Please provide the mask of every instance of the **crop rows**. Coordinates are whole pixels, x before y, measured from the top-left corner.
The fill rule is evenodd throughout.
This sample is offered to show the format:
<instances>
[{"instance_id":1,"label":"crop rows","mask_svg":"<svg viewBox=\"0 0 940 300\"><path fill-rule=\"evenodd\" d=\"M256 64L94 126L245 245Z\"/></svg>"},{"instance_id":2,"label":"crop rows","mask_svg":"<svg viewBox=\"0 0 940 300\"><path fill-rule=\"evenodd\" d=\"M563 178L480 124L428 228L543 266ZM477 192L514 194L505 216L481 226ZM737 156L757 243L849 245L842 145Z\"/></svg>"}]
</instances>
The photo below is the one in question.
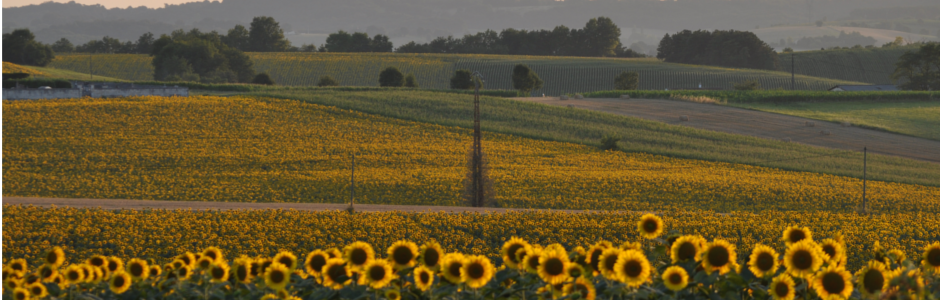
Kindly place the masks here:
<instances>
[{"instance_id":1,"label":"crop rows","mask_svg":"<svg viewBox=\"0 0 940 300\"><path fill-rule=\"evenodd\" d=\"M153 69L150 56L141 54L69 54L65 55L57 55L54 61L48 65L49 67L68 70L86 74L97 75L133 81L144 81L153 80ZM95 80L92 76L90 79Z\"/></svg>"}]
</instances>

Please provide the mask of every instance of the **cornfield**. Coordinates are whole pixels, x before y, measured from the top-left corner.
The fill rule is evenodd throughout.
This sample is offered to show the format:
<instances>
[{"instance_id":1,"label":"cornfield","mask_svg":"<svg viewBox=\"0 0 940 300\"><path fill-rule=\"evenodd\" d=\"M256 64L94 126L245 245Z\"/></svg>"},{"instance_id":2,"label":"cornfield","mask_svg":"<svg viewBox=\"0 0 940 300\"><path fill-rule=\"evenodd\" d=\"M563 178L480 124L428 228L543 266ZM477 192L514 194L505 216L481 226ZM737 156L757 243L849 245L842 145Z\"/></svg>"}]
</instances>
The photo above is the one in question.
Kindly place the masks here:
<instances>
[{"instance_id":1,"label":"cornfield","mask_svg":"<svg viewBox=\"0 0 940 300\"><path fill-rule=\"evenodd\" d=\"M468 69L480 72L486 79L486 89L512 90L511 71L514 64L523 63L531 67L544 81L544 88L533 92L535 94L559 95L569 93L612 90L614 77L624 71L634 71L640 73L640 90L674 90L704 88L731 89L734 83L756 79L765 89L790 88L791 80L789 73L664 63L654 59L633 59L454 54L335 53L294 53L249 53L257 72L268 72L278 84L296 86L314 86L321 76L329 75L345 86L378 86L378 73L387 66L396 66L404 73L414 73L421 88L448 89L450 79L456 69ZM143 81L152 80L153 69L148 55L112 54L58 55L52 67L130 80ZM796 88L802 90L825 90L839 84L862 84L857 82L802 76L796 76Z\"/></svg>"},{"instance_id":2,"label":"cornfield","mask_svg":"<svg viewBox=\"0 0 940 300\"><path fill-rule=\"evenodd\" d=\"M515 299L558 298L578 293L582 299L604 299L714 299L794 299L794 293L807 297L854 299L885 297L936 299L940 296L940 221L936 214L898 213L869 216L820 212L715 214L710 212L676 211L659 214L523 212L499 214L459 213L381 213L351 214L346 212L125 210L50 208L5 205L3 219L4 296L16 298L99 298L338 299Z\"/></svg>"},{"instance_id":3,"label":"cornfield","mask_svg":"<svg viewBox=\"0 0 940 300\"><path fill-rule=\"evenodd\" d=\"M76 99L4 103L3 195L85 198L215 201L343 203L349 196L350 157L357 155L356 203L419 205L462 205L459 192L471 130L388 118L297 101L260 98L195 96L186 98L139 97L115 99ZM723 212L772 210L850 212L861 206L861 179L806 172L615 151L600 151L593 147L486 132L484 148L490 158L497 205L504 207L570 209L656 211L666 208L701 209ZM940 213L940 187L868 180L867 205L870 211Z\"/></svg>"}]
</instances>

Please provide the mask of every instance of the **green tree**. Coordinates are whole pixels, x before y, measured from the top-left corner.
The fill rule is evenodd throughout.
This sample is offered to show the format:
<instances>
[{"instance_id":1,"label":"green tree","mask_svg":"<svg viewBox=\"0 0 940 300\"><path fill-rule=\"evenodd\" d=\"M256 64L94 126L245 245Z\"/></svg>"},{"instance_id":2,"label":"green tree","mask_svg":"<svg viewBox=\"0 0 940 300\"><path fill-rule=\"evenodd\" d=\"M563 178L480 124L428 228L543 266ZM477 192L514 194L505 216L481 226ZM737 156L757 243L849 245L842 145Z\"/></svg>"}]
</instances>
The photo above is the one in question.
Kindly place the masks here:
<instances>
[{"instance_id":1,"label":"green tree","mask_svg":"<svg viewBox=\"0 0 940 300\"><path fill-rule=\"evenodd\" d=\"M265 16L260 16L254 18L250 25L249 34L249 51L260 52L277 52L286 51L291 48L290 42L284 38L283 31L273 17Z\"/></svg>"},{"instance_id":2,"label":"green tree","mask_svg":"<svg viewBox=\"0 0 940 300\"><path fill-rule=\"evenodd\" d=\"M900 57L896 65L896 71L891 75L895 83L902 82L899 87L905 90L940 90L940 43L925 43L916 51L908 51Z\"/></svg>"},{"instance_id":3,"label":"green tree","mask_svg":"<svg viewBox=\"0 0 940 300\"><path fill-rule=\"evenodd\" d=\"M610 18L605 17L591 18L585 26L581 34L584 42L584 49L586 56L614 56L616 48L620 46L620 38L621 32L619 28Z\"/></svg>"},{"instance_id":4,"label":"green tree","mask_svg":"<svg viewBox=\"0 0 940 300\"><path fill-rule=\"evenodd\" d=\"M222 38L223 42L227 45L233 48L237 49L241 51L249 51L249 32L243 25L237 25L233 28L228 30L227 35Z\"/></svg>"},{"instance_id":5,"label":"green tree","mask_svg":"<svg viewBox=\"0 0 940 300\"><path fill-rule=\"evenodd\" d=\"M270 85L274 85L275 83L268 73L267 72L263 72L258 74L252 79L251 83L253 84Z\"/></svg>"},{"instance_id":6,"label":"green tree","mask_svg":"<svg viewBox=\"0 0 940 300\"><path fill-rule=\"evenodd\" d=\"M202 33L196 30L186 33L181 31L174 32L171 36L163 35L154 42L153 51L154 80L171 80L175 78L201 81L213 83L218 82L250 82L255 75L250 58L242 52L221 42L220 36L215 33Z\"/></svg>"},{"instance_id":7,"label":"green tree","mask_svg":"<svg viewBox=\"0 0 940 300\"><path fill-rule=\"evenodd\" d=\"M472 74L470 70L462 69L456 71L454 75L450 80L450 88L453 89L464 89L462 90L474 89L474 85L472 81Z\"/></svg>"},{"instance_id":8,"label":"green tree","mask_svg":"<svg viewBox=\"0 0 940 300\"><path fill-rule=\"evenodd\" d=\"M639 74L636 72L629 72L625 71L615 77L615 90L637 90L639 83Z\"/></svg>"},{"instance_id":9,"label":"green tree","mask_svg":"<svg viewBox=\"0 0 940 300\"><path fill-rule=\"evenodd\" d=\"M512 80L514 89L519 90L519 92L525 96L530 95L531 91L540 89L544 83L539 77L539 76L526 65L522 64L517 64L513 69Z\"/></svg>"},{"instance_id":10,"label":"green tree","mask_svg":"<svg viewBox=\"0 0 940 300\"><path fill-rule=\"evenodd\" d=\"M320 77L319 81L317 85L318 87L339 86L339 82L329 76L325 75L321 77Z\"/></svg>"},{"instance_id":11,"label":"green tree","mask_svg":"<svg viewBox=\"0 0 940 300\"><path fill-rule=\"evenodd\" d=\"M2 35L2 50L3 48L2 60L8 62L24 65L44 66L51 62L54 58L54 53L51 47L34 40L35 36L27 29L17 29L9 33Z\"/></svg>"},{"instance_id":12,"label":"green tree","mask_svg":"<svg viewBox=\"0 0 940 300\"><path fill-rule=\"evenodd\" d=\"M404 76L397 68L393 67L388 67L380 73L379 79L380 87L402 87L404 84Z\"/></svg>"},{"instance_id":13,"label":"green tree","mask_svg":"<svg viewBox=\"0 0 940 300\"><path fill-rule=\"evenodd\" d=\"M51 45L52 50L56 53L67 53L74 52L75 48L73 44L67 39L63 37Z\"/></svg>"},{"instance_id":14,"label":"green tree","mask_svg":"<svg viewBox=\"0 0 940 300\"><path fill-rule=\"evenodd\" d=\"M419 87L417 81L415 77L412 73L410 73L405 77L404 82L404 87L417 88Z\"/></svg>"},{"instance_id":15,"label":"green tree","mask_svg":"<svg viewBox=\"0 0 940 300\"><path fill-rule=\"evenodd\" d=\"M154 35L150 32L147 32L139 37L137 42L135 46L136 46L136 53L141 54L148 54L152 52L152 48L155 41Z\"/></svg>"}]
</instances>

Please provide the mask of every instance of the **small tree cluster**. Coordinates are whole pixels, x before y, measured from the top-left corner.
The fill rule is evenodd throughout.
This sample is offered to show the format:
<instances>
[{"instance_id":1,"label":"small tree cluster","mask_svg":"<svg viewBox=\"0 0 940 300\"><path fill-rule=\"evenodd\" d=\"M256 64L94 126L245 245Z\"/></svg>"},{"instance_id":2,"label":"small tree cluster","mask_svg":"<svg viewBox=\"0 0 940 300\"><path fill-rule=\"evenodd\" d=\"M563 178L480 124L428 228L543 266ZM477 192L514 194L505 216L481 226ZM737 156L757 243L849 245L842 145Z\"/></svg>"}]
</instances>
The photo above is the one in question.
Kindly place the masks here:
<instances>
[{"instance_id":1,"label":"small tree cluster","mask_svg":"<svg viewBox=\"0 0 940 300\"><path fill-rule=\"evenodd\" d=\"M338 81L334 79L330 76L325 75L325 76L320 77L317 86L320 87L338 86L340 85Z\"/></svg>"},{"instance_id":2,"label":"small tree cluster","mask_svg":"<svg viewBox=\"0 0 940 300\"><path fill-rule=\"evenodd\" d=\"M522 64L518 64L513 69L512 80L514 89L518 90L524 97L530 95L531 91L540 89L543 85L543 81L539 77L539 76L526 65Z\"/></svg>"},{"instance_id":3,"label":"small tree cluster","mask_svg":"<svg viewBox=\"0 0 940 300\"><path fill-rule=\"evenodd\" d=\"M940 90L940 43L925 43L916 51L908 51L900 57L896 65L896 69L891 78L896 82L902 82L899 87L906 90Z\"/></svg>"},{"instance_id":4,"label":"small tree cluster","mask_svg":"<svg viewBox=\"0 0 940 300\"><path fill-rule=\"evenodd\" d=\"M461 69L456 71L454 75L450 80L450 89L456 89L465 90L474 89L474 84L472 81L472 75L471 70Z\"/></svg>"},{"instance_id":5,"label":"small tree cluster","mask_svg":"<svg viewBox=\"0 0 940 300\"><path fill-rule=\"evenodd\" d=\"M393 44L389 40L388 36L379 34L370 39L367 33L357 32L350 34L344 31L330 34L327 38L326 43L322 50L328 52L392 52L393 48Z\"/></svg>"},{"instance_id":6,"label":"small tree cluster","mask_svg":"<svg viewBox=\"0 0 940 300\"><path fill-rule=\"evenodd\" d=\"M629 72L625 71L615 77L615 89L620 90L637 90L639 83L639 74L636 72Z\"/></svg>"},{"instance_id":7,"label":"small tree cluster","mask_svg":"<svg viewBox=\"0 0 940 300\"><path fill-rule=\"evenodd\" d=\"M3 52L2 57L2 61L23 65L45 66L54 59L54 53L51 47L34 40L35 36L31 33L29 29L17 29L9 33L2 35L2 48Z\"/></svg>"},{"instance_id":8,"label":"small tree cluster","mask_svg":"<svg viewBox=\"0 0 940 300\"><path fill-rule=\"evenodd\" d=\"M175 31L170 36L164 35L154 42L153 53L154 79L164 81L198 81L210 83L220 83L249 82L253 80L255 75L250 58L242 52L225 44L213 33L201 33L198 29L194 29L189 32Z\"/></svg>"}]
</instances>

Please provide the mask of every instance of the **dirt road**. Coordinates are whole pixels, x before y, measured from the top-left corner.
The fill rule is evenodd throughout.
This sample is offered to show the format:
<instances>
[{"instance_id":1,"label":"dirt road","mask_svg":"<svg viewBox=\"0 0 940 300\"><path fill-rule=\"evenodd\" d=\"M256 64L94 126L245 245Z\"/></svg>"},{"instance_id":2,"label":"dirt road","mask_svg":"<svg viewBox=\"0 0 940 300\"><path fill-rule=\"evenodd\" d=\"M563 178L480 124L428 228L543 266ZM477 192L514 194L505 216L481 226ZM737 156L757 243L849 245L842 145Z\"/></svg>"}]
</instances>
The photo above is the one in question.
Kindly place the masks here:
<instances>
[{"instance_id":1,"label":"dirt road","mask_svg":"<svg viewBox=\"0 0 940 300\"><path fill-rule=\"evenodd\" d=\"M898 156L932 162L940 164L940 141L936 141L857 127L844 127L839 124L787 115L756 111L720 105L704 104L682 101L650 99L609 99L595 98L560 100L556 97L535 98L514 98L518 100L558 106L567 106L634 117L677 125L777 140L787 140L808 145L839 149L860 151L866 146L871 153ZM683 116L688 116L688 121L679 120ZM807 126L806 122L812 122L814 127Z\"/></svg>"},{"instance_id":2,"label":"dirt road","mask_svg":"<svg viewBox=\"0 0 940 300\"><path fill-rule=\"evenodd\" d=\"M319 211L344 210L349 206L345 204L309 203L251 203L229 202L187 201L134 200L118 199L84 199L62 198L22 197L5 197L1 198L3 204L18 204L48 207L55 206L60 207L93 208L99 207L103 209L113 210L120 209L164 209L168 210L179 209L206 210L289 209L308 211ZM358 212L386 212L390 211L411 212L449 212L456 213L465 212L502 213L514 211L543 211L581 213L591 211L569 210L541 210L497 208L486 208L439 206L385 205L363 204L356 204L354 209Z\"/></svg>"}]
</instances>

